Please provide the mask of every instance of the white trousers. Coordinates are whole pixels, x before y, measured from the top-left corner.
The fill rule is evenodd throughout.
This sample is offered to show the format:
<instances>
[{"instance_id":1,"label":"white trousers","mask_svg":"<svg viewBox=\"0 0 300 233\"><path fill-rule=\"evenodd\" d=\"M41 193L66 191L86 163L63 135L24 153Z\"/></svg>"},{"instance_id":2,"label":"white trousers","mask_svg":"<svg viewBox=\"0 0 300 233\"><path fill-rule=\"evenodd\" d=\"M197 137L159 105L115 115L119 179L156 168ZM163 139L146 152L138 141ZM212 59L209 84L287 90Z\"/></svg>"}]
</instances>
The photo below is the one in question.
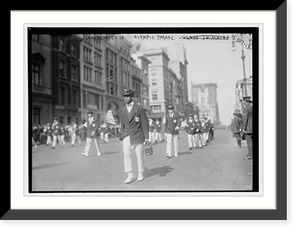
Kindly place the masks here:
<instances>
[{"instance_id":1,"label":"white trousers","mask_svg":"<svg viewBox=\"0 0 300 233\"><path fill-rule=\"evenodd\" d=\"M208 133L202 133L201 136L202 145L206 145L206 141L208 140Z\"/></svg>"},{"instance_id":2,"label":"white trousers","mask_svg":"<svg viewBox=\"0 0 300 233\"><path fill-rule=\"evenodd\" d=\"M193 138L193 135L191 134L187 134L188 142L189 149L190 148L196 147L195 146Z\"/></svg>"},{"instance_id":3,"label":"white trousers","mask_svg":"<svg viewBox=\"0 0 300 233\"><path fill-rule=\"evenodd\" d=\"M172 150L171 149L172 145L172 141L173 141L174 147L174 155L177 156L178 156L178 135L171 135L173 134L166 133L167 143L166 148L166 152L167 156L171 157L172 153L171 154Z\"/></svg>"},{"instance_id":4,"label":"white trousers","mask_svg":"<svg viewBox=\"0 0 300 233\"><path fill-rule=\"evenodd\" d=\"M75 145L76 139L76 133L72 133L71 136L71 145Z\"/></svg>"},{"instance_id":5,"label":"white trousers","mask_svg":"<svg viewBox=\"0 0 300 233\"><path fill-rule=\"evenodd\" d=\"M130 136L128 136L124 138L122 142L124 157L124 169L125 173L133 172L132 164L132 160L131 153L132 149L134 149L136 154L137 162L138 173L141 174L144 170L144 149L142 143L140 144L136 144L132 145L130 141Z\"/></svg>"},{"instance_id":6,"label":"white trousers","mask_svg":"<svg viewBox=\"0 0 300 233\"><path fill-rule=\"evenodd\" d=\"M49 145L53 144L52 143L52 139L51 136L47 136L47 140L46 144Z\"/></svg>"},{"instance_id":7,"label":"white trousers","mask_svg":"<svg viewBox=\"0 0 300 233\"><path fill-rule=\"evenodd\" d=\"M56 136L54 134L53 138L52 147L55 147L58 139L59 142L61 146L62 145L61 138L61 136L60 135Z\"/></svg>"},{"instance_id":8,"label":"white trousers","mask_svg":"<svg viewBox=\"0 0 300 233\"><path fill-rule=\"evenodd\" d=\"M161 142L162 140L162 133L160 132L155 132L155 141Z\"/></svg>"},{"instance_id":9,"label":"white trousers","mask_svg":"<svg viewBox=\"0 0 300 233\"><path fill-rule=\"evenodd\" d=\"M201 139L200 138L200 134L194 134L193 137L194 146L197 147L202 147Z\"/></svg>"},{"instance_id":10,"label":"white trousers","mask_svg":"<svg viewBox=\"0 0 300 233\"><path fill-rule=\"evenodd\" d=\"M150 143L154 143L155 141L155 133L153 132L149 132L149 141Z\"/></svg>"},{"instance_id":11,"label":"white trousers","mask_svg":"<svg viewBox=\"0 0 300 233\"><path fill-rule=\"evenodd\" d=\"M88 138L87 136L86 140L86 144L85 147L84 152L88 154L91 146L92 141L94 141L94 142L98 155L100 152L98 144L97 138Z\"/></svg>"}]
</instances>

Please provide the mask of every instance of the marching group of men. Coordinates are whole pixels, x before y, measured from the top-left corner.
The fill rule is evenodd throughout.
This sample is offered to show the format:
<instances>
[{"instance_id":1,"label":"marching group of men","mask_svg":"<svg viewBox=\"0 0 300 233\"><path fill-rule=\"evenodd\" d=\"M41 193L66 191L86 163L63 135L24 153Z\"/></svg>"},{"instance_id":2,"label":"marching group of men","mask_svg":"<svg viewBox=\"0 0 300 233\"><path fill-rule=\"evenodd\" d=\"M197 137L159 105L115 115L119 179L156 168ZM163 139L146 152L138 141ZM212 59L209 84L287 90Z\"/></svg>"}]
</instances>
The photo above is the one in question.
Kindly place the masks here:
<instances>
[{"instance_id":1,"label":"marching group of men","mask_svg":"<svg viewBox=\"0 0 300 233\"><path fill-rule=\"evenodd\" d=\"M59 123L57 118L55 117L52 124L48 123L43 126L37 124L33 125L32 132L32 138L35 149L39 143L44 143L48 146L52 146L50 147L54 150L58 141L62 148L66 143L66 141L70 141L72 148L77 141L81 145L83 141L86 141L86 137L87 133L86 128L86 120L80 125L78 125L74 122L68 125L64 125ZM118 136L118 126L113 131L105 122L100 126L97 125L96 134L97 137L105 142L109 142L109 135Z\"/></svg>"},{"instance_id":2,"label":"marching group of men","mask_svg":"<svg viewBox=\"0 0 300 233\"><path fill-rule=\"evenodd\" d=\"M166 139L166 148L165 155L167 159L174 157L178 157L178 138L181 127L182 120L179 114L174 111L174 106L168 106L167 111L161 123L159 120L154 121L152 118L148 118L144 108L139 105L134 103L134 92L129 89L124 89L123 96L125 104L119 111L120 121L118 135L122 147L124 158L124 172L128 175L124 182L127 184L134 181L132 160L131 153L134 149L136 157L138 174L136 181L141 181L145 178L143 177L144 167L144 158L145 154L144 147L150 143L161 142ZM89 157L89 151L92 143L94 143L99 157L101 153L98 143L98 138L106 138L107 132L103 131L105 127L98 126L92 112L90 110L86 121L79 127L73 122L68 130L71 134L71 146L75 144L76 139L81 143L80 132L84 131L86 134L86 143L82 155ZM206 145L207 142L213 138L214 126L210 120L206 117L199 120L197 115L190 114L186 122L185 129L186 131L188 144L190 150L200 148ZM243 124L238 129L239 133L243 132L248 144L249 152L247 159L252 159L252 106L248 104L250 100L245 98L245 105L243 109ZM47 144L51 144L52 137L52 148L54 148L57 140L64 146L63 134L61 126L55 117L52 125L48 124L44 131L48 137ZM162 133L162 125L164 125L164 136Z\"/></svg>"},{"instance_id":3,"label":"marching group of men","mask_svg":"<svg viewBox=\"0 0 300 233\"><path fill-rule=\"evenodd\" d=\"M245 140L247 144L248 150L248 154L243 158L246 160L252 160L253 158L253 146L252 135L253 137L252 121L253 117L252 116L252 102L251 97L246 96L248 97L243 97L242 102L242 112L240 112L237 108L233 114L233 118L231 124L231 130L233 134L237 141L237 145L236 147L237 149L241 148L241 144L242 140Z\"/></svg>"}]
</instances>

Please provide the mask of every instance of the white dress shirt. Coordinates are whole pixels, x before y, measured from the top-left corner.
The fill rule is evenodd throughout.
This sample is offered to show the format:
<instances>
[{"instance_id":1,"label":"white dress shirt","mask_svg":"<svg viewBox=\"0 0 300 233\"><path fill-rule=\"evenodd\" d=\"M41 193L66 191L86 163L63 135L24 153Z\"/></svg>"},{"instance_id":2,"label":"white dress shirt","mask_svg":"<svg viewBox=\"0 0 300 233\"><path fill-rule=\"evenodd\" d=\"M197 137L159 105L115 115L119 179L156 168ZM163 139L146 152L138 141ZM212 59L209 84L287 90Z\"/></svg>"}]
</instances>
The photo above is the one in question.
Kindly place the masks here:
<instances>
[{"instance_id":1,"label":"white dress shirt","mask_svg":"<svg viewBox=\"0 0 300 233\"><path fill-rule=\"evenodd\" d=\"M128 110L129 114L132 108L134 103L132 102L128 104L126 104L127 112Z\"/></svg>"}]
</instances>

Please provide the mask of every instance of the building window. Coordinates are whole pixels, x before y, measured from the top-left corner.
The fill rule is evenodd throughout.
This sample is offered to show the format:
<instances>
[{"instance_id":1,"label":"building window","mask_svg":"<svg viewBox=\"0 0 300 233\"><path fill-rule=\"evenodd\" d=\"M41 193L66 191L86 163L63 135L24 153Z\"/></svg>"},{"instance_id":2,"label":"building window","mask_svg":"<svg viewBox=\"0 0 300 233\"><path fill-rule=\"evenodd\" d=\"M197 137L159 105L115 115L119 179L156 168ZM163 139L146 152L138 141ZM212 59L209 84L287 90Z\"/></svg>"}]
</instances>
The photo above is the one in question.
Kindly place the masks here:
<instances>
[{"instance_id":1,"label":"building window","mask_svg":"<svg viewBox=\"0 0 300 233\"><path fill-rule=\"evenodd\" d=\"M60 51L64 51L64 39L63 38L59 38L59 49Z\"/></svg>"},{"instance_id":2,"label":"building window","mask_svg":"<svg viewBox=\"0 0 300 233\"><path fill-rule=\"evenodd\" d=\"M154 105L150 107L150 108L153 113L157 112L161 112L161 105Z\"/></svg>"},{"instance_id":3,"label":"building window","mask_svg":"<svg viewBox=\"0 0 300 233\"><path fill-rule=\"evenodd\" d=\"M98 110L99 108L99 95L92 93L88 92L87 95L87 107L91 109Z\"/></svg>"},{"instance_id":4,"label":"building window","mask_svg":"<svg viewBox=\"0 0 300 233\"><path fill-rule=\"evenodd\" d=\"M76 49L76 45L72 43L71 46L71 55L76 57L77 56Z\"/></svg>"},{"instance_id":5,"label":"building window","mask_svg":"<svg viewBox=\"0 0 300 233\"><path fill-rule=\"evenodd\" d=\"M92 63L92 57L91 59L92 50L86 47L84 47L83 50L83 57L84 61L91 63Z\"/></svg>"},{"instance_id":6,"label":"building window","mask_svg":"<svg viewBox=\"0 0 300 233\"><path fill-rule=\"evenodd\" d=\"M83 108L86 108L87 103L86 100L86 92L84 91L82 91L82 100Z\"/></svg>"},{"instance_id":7,"label":"building window","mask_svg":"<svg viewBox=\"0 0 300 233\"><path fill-rule=\"evenodd\" d=\"M65 87L61 87L59 90L59 105L64 106L65 104L65 100L66 92Z\"/></svg>"},{"instance_id":8,"label":"building window","mask_svg":"<svg viewBox=\"0 0 300 233\"><path fill-rule=\"evenodd\" d=\"M78 81L78 77L77 66L76 65L72 65L71 68L71 80L74 81Z\"/></svg>"},{"instance_id":9,"label":"building window","mask_svg":"<svg viewBox=\"0 0 300 233\"><path fill-rule=\"evenodd\" d=\"M95 52L94 55L95 62L95 66L101 67L101 55L100 54Z\"/></svg>"},{"instance_id":10,"label":"building window","mask_svg":"<svg viewBox=\"0 0 300 233\"><path fill-rule=\"evenodd\" d=\"M32 66L32 83L35 85L39 85L41 84L40 69L40 65L33 63Z\"/></svg>"},{"instance_id":11,"label":"building window","mask_svg":"<svg viewBox=\"0 0 300 233\"><path fill-rule=\"evenodd\" d=\"M157 80L156 79L152 79L152 86L156 86L157 84Z\"/></svg>"},{"instance_id":12,"label":"building window","mask_svg":"<svg viewBox=\"0 0 300 233\"><path fill-rule=\"evenodd\" d=\"M98 85L102 85L102 73L98 71L95 71L95 83Z\"/></svg>"},{"instance_id":13,"label":"building window","mask_svg":"<svg viewBox=\"0 0 300 233\"><path fill-rule=\"evenodd\" d=\"M152 100L154 101L158 99L157 93L153 93L152 96Z\"/></svg>"},{"instance_id":14,"label":"building window","mask_svg":"<svg viewBox=\"0 0 300 233\"><path fill-rule=\"evenodd\" d=\"M151 69L151 76L156 76L156 69Z\"/></svg>"},{"instance_id":15,"label":"building window","mask_svg":"<svg viewBox=\"0 0 300 233\"><path fill-rule=\"evenodd\" d=\"M72 101L71 105L74 107L78 106L77 105L77 91L76 90L72 90L72 94L71 101Z\"/></svg>"},{"instance_id":16,"label":"building window","mask_svg":"<svg viewBox=\"0 0 300 233\"><path fill-rule=\"evenodd\" d=\"M33 110L33 124L41 124L41 109L37 107L34 107Z\"/></svg>"},{"instance_id":17,"label":"building window","mask_svg":"<svg viewBox=\"0 0 300 233\"><path fill-rule=\"evenodd\" d=\"M92 82L92 69L86 66L84 66L84 80L90 82Z\"/></svg>"},{"instance_id":18,"label":"building window","mask_svg":"<svg viewBox=\"0 0 300 233\"><path fill-rule=\"evenodd\" d=\"M61 60L59 62L59 76L64 77L66 76L66 72L64 71L66 70L65 63L66 65L65 61Z\"/></svg>"},{"instance_id":19,"label":"building window","mask_svg":"<svg viewBox=\"0 0 300 233\"><path fill-rule=\"evenodd\" d=\"M103 95L100 95L100 110L103 111L104 109L104 99Z\"/></svg>"}]
</instances>

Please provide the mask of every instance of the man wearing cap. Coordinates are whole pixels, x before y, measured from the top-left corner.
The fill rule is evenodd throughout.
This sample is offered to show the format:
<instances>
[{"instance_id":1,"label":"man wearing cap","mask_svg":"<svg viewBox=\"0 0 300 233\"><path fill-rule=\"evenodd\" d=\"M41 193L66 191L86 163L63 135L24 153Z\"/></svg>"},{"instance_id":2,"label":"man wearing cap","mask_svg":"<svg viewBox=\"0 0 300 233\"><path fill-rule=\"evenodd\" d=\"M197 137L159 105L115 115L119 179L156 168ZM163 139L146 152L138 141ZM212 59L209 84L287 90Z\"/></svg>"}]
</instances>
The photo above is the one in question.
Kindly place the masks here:
<instances>
[{"instance_id":1,"label":"man wearing cap","mask_svg":"<svg viewBox=\"0 0 300 233\"><path fill-rule=\"evenodd\" d=\"M166 152L167 159L172 157L171 151L172 143L173 140L174 146L174 154L176 158L178 155L178 136L181 124L180 116L176 113L174 111L174 107L170 105L169 107L168 105L168 113L166 113L165 118L165 124L164 122L165 127L165 131L167 139Z\"/></svg>"},{"instance_id":2,"label":"man wearing cap","mask_svg":"<svg viewBox=\"0 0 300 233\"><path fill-rule=\"evenodd\" d=\"M243 106L243 131L245 135L245 139L247 143L248 151L249 151L245 158L243 159L248 160L252 160L253 156L253 151L252 137L253 133L252 128L252 107L251 102L252 104L251 97L246 96L248 97L243 97L243 102L242 100Z\"/></svg>"},{"instance_id":3,"label":"man wearing cap","mask_svg":"<svg viewBox=\"0 0 300 233\"><path fill-rule=\"evenodd\" d=\"M61 139L61 127L60 123L59 123L57 118L55 117L53 121L52 128L53 141L52 144L52 149L55 149L57 141L58 140L62 148L63 145Z\"/></svg>"},{"instance_id":4,"label":"man wearing cap","mask_svg":"<svg viewBox=\"0 0 300 233\"><path fill-rule=\"evenodd\" d=\"M234 114L233 112L233 118L230 126L234 137L236 138L237 142L237 146L234 148L239 149L241 148L242 135L241 137L242 127L243 123L242 116L239 112L239 110L235 110Z\"/></svg>"},{"instance_id":5,"label":"man wearing cap","mask_svg":"<svg viewBox=\"0 0 300 233\"><path fill-rule=\"evenodd\" d=\"M133 102L134 95L133 91L129 89L125 89L123 93L125 104L119 111L120 123L120 127L121 133L120 138L121 144L123 148L124 158L124 170L127 175L125 182L126 184L130 183L134 180L133 173L131 153L131 149L135 149L137 161L138 174L137 181L141 181L145 178L143 177L144 165L144 150L143 145L148 144L149 134L149 125L148 118L145 111L142 107L138 105Z\"/></svg>"},{"instance_id":6,"label":"man wearing cap","mask_svg":"<svg viewBox=\"0 0 300 233\"><path fill-rule=\"evenodd\" d=\"M87 121L84 124L85 129L86 127L86 143L84 151L82 154L83 155L87 157L89 156L89 152L92 141L94 141L97 152L97 156L100 156L101 154L100 150L99 149L98 143L96 135L96 132L98 128L98 124L97 123L94 119L93 113L94 112L90 111L87 113L88 117Z\"/></svg>"}]
</instances>

